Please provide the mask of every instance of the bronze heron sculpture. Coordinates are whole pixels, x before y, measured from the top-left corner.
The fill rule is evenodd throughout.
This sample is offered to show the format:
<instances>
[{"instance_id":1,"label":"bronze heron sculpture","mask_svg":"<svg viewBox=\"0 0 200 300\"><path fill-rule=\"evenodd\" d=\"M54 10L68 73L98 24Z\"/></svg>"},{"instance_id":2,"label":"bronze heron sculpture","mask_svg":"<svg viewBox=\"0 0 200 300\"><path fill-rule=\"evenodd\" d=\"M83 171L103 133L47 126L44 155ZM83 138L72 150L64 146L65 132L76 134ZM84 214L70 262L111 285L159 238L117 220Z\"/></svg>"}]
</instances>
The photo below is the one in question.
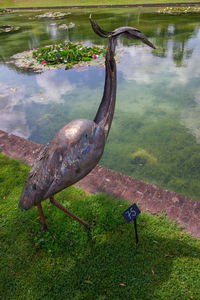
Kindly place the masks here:
<instances>
[{"instance_id":1,"label":"bronze heron sculpture","mask_svg":"<svg viewBox=\"0 0 200 300\"><path fill-rule=\"evenodd\" d=\"M96 22L90 17L91 25L95 33L99 36L104 38L108 38L108 42L105 61L105 80L103 96L96 115L93 121L82 119L73 120L61 129L47 146L44 147L30 172L25 183L21 196L19 204L19 208L24 209L28 209L37 204L43 228L47 228L41 204L42 201L49 198L52 203L89 228L88 224L73 214L66 208L54 199L54 195L60 191L74 184L87 175L97 164L101 158L111 125L114 113L116 97L116 64L114 56L117 39L121 34L130 39L136 39L140 40L149 46L155 48L139 30L131 27L121 27L110 32L102 30Z\"/></svg>"}]
</instances>

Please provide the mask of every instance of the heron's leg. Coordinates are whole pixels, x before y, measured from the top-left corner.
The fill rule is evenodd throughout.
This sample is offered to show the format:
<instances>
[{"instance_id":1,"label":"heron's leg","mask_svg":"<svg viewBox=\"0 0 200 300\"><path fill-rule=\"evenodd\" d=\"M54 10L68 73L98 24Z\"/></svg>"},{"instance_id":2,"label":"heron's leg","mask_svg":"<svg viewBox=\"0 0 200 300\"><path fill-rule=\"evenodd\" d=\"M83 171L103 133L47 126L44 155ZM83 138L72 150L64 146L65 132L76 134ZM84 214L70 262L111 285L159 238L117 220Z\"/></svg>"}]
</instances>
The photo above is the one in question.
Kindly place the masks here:
<instances>
[{"instance_id":1,"label":"heron's leg","mask_svg":"<svg viewBox=\"0 0 200 300\"><path fill-rule=\"evenodd\" d=\"M90 228L90 225L75 215L71 212L65 207L61 204L55 200L53 196L51 196L49 197L52 204L54 204L54 205L62 210L73 218L80 222L80 223L88 228Z\"/></svg>"},{"instance_id":2,"label":"heron's leg","mask_svg":"<svg viewBox=\"0 0 200 300\"><path fill-rule=\"evenodd\" d=\"M44 214L43 211L41 203L40 203L37 205L38 209L38 210L42 224L42 230L47 230L47 227Z\"/></svg>"}]
</instances>

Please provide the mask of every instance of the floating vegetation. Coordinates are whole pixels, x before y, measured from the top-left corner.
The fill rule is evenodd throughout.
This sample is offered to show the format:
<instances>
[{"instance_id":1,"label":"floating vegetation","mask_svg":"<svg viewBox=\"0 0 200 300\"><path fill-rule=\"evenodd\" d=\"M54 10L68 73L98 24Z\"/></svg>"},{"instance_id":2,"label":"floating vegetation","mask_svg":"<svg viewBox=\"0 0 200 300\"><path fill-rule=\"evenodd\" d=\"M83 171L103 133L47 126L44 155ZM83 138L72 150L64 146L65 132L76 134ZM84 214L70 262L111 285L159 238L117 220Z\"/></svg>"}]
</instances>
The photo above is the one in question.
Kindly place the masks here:
<instances>
[{"instance_id":1,"label":"floating vegetation","mask_svg":"<svg viewBox=\"0 0 200 300\"><path fill-rule=\"evenodd\" d=\"M11 13L11 10L3 8L1 9L0 7L0 15L9 14Z\"/></svg>"},{"instance_id":2,"label":"floating vegetation","mask_svg":"<svg viewBox=\"0 0 200 300\"><path fill-rule=\"evenodd\" d=\"M60 19L66 16L71 14L72 13L57 12L47 12L41 15L37 15L36 18L45 18L56 19Z\"/></svg>"},{"instance_id":3,"label":"floating vegetation","mask_svg":"<svg viewBox=\"0 0 200 300\"><path fill-rule=\"evenodd\" d=\"M65 24L62 24L58 26L58 29L63 30L67 30L75 27L75 24L72 22L70 22L69 25Z\"/></svg>"},{"instance_id":4,"label":"floating vegetation","mask_svg":"<svg viewBox=\"0 0 200 300\"><path fill-rule=\"evenodd\" d=\"M192 13L199 13L200 11L200 7L180 6L182 7L167 7L159 10L158 13L164 14L177 15Z\"/></svg>"},{"instance_id":5,"label":"floating vegetation","mask_svg":"<svg viewBox=\"0 0 200 300\"><path fill-rule=\"evenodd\" d=\"M87 46L80 43L74 43L68 42L65 44L52 45L29 51L25 51L21 53L15 54L8 63L14 63L18 68L23 69L29 69L35 72L41 72L52 69L64 68L69 69L76 65L81 66L90 65L92 64L97 65L104 64L105 48L101 47L93 46Z\"/></svg>"},{"instance_id":6,"label":"floating vegetation","mask_svg":"<svg viewBox=\"0 0 200 300\"><path fill-rule=\"evenodd\" d=\"M13 33L19 31L21 28L18 26L6 25L2 25L4 26L0 26L0 34L5 33Z\"/></svg>"},{"instance_id":7,"label":"floating vegetation","mask_svg":"<svg viewBox=\"0 0 200 300\"><path fill-rule=\"evenodd\" d=\"M65 64L67 69L71 68L72 66L81 62L87 62L93 60L91 59L96 59L100 56L104 56L105 54L105 49L103 48L98 47L94 46L93 47L87 46L83 46L83 44L77 44L69 42L65 44L53 45L45 47L40 47L37 51L33 51L33 55L39 63L44 64L50 65Z\"/></svg>"}]
</instances>

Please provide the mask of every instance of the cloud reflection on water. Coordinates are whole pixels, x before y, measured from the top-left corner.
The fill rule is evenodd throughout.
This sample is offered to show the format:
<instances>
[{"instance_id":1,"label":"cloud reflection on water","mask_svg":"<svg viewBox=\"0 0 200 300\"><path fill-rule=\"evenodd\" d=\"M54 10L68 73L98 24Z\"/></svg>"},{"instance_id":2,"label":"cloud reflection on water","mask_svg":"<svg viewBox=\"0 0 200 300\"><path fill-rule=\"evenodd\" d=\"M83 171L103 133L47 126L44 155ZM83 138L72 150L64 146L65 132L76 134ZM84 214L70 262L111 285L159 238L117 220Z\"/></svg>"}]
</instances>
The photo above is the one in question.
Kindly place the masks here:
<instances>
[{"instance_id":1,"label":"cloud reflection on water","mask_svg":"<svg viewBox=\"0 0 200 300\"><path fill-rule=\"evenodd\" d=\"M34 103L46 104L57 103L64 103L64 98L68 93L72 92L76 85L71 83L66 77L59 75L57 69L52 71L48 71L44 73L35 75L29 83L31 85L29 86L22 82L20 84L10 85L1 83L0 88L0 129L28 139L31 134L31 129L30 129L27 121L26 108L29 104Z\"/></svg>"},{"instance_id":2,"label":"cloud reflection on water","mask_svg":"<svg viewBox=\"0 0 200 300\"><path fill-rule=\"evenodd\" d=\"M65 96L74 90L76 85L73 82L73 84L69 81L67 77L59 76L58 71L56 70L51 70L45 72L41 74L36 75L37 90L38 89L39 90L39 94L37 93L30 97L29 101L40 102L44 104L48 104L53 102L58 103L63 103L64 101L64 96Z\"/></svg>"},{"instance_id":3,"label":"cloud reflection on water","mask_svg":"<svg viewBox=\"0 0 200 300\"><path fill-rule=\"evenodd\" d=\"M190 83L200 79L200 69L197 63L199 60L200 52L199 48L196 48L191 51L192 40L187 44L185 44L184 55L184 64L178 68L173 59L174 44L171 42L168 43L168 49L164 58L153 55L149 49L145 49L141 46L134 46L128 47L126 51L127 55L124 55L118 66L118 70L122 73L123 78L127 81L135 81L138 86L142 85L144 91L148 89L149 84L153 86L156 84L157 88L160 89L160 94L161 96L167 84L167 89L171 89L178 94L180 93L180 88L186 91L190 89L189 97L194 100L191 103L191 107L185 107L183 106L180 112L180 122L189 129L191 133L195 136L197 142L200 142L200 90L195 88L191 90ZM137 98L133 107L135 111L140 107L140 111L145 111L149 105L147 99L150 99L150 105L154 104L153 95L149 89L149 93L148 97L141 97L139 103L137 103ZM175 109L173 106L163 94L163 99L169 107L163 106L166 109L171 110ZM186 55L190 50L190 55ZM132 93L128 93L133 95L134 87ZM174 95L174 100L176 99L176 95ZM142 90L140 95L143 95ZM161 107L161 102L158 106ZM121 109L124 110L125 106Z\"/></svg>"},{"instance_id":4,"label":"cloud reflection on water","mask_svg":"<svg viewBox=\"0 0 200 300\"><path fill-rule=\"evenodd\" d=\"M16 106L20 103L21 99L24 97L24 93L23 93L16 88L12 87L8 85L2 85L1 83L0 88L0 129L5 131L22 137L27 138L29 137L30 133L29 129L26 123L26 117L24 112L22 111L16 110L15 107Z\"/></svg>"},{"instance_id":5,"label":"cloud reflection on water","mask_svg":"<svg viewBox=\"0 0 200 300\"><path fill-rule=\"evenodd\" d=\"M187 53L191 51L190 47L186 47L185 51L186 55L183 65L181 67L177 67L172 58L173 54L173 44L169 42L167 53L164 58L153 55L152 54L150 49L139 46L135 47L135 46L128 47L126 50L126 53L121 60L121 62L118 66L118 70L123 73L123 77L127 80L133 80L140 84L148 84L153 83L155 79L164 78L163 74L172 74L171 81L168 82L168 84L176 85L177 81L184 84L188 83L192 78L200 78L200 70L197 66L197 62L199 59L200 52L198 48L194 50L188 58ZM173 78L176 77L176 80Z\"/></svg>"}]
</instances>

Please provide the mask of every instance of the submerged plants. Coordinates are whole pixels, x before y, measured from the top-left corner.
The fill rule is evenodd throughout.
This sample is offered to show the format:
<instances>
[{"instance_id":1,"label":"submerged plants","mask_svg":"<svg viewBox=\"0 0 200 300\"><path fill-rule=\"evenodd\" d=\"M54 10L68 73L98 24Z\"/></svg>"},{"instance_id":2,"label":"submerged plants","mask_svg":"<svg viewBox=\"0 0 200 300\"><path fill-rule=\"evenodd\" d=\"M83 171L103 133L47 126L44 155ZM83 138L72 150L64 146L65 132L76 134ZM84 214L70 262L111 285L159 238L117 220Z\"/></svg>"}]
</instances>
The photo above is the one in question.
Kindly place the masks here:
<instances>
[{"instance_id":1,"label":"submerged plants","mask_svg":"<svg viewBox=\"0 0 200 300\"><path fill-rule=\"evenodd\" d=\"M141 149L131 154L130 159L131 157L131 162L132 164L142 166L146 164L146 163L153 164L157 164L157 160L153 155L149 153L144 149Z\"/></svg>"},{"instance_id":2,"label":"submerged plants","mask_svg":"<svg viewBox=\"0 0 200 300\"><path fill-rule=\"evenodd\" d=\"M69 42L65 44L52 45L45 47L41 47L33 52L33 55L39 63L44 64L50 65L65 64L67 69L71 68L72 66L81 62L85 62L90 61L99 57L100 56L105 55L105 49L103 48L98 47L94 46L93 47L87 46L83 46L81 43L77 44Z\"/></svg>"}]
</instances>

